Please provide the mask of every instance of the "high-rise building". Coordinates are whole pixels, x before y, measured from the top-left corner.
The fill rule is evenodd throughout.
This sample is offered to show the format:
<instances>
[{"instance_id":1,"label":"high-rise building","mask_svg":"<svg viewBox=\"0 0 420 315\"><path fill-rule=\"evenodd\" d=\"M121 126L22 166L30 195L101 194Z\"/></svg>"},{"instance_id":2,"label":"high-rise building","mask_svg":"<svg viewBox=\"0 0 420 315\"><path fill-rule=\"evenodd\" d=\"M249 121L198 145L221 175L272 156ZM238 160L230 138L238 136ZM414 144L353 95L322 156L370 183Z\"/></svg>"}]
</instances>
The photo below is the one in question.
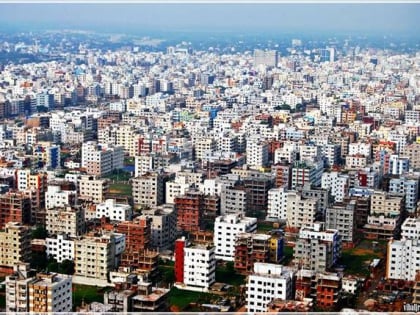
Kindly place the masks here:
<instances>
[{"instance_id":1,"label":"high-rise building","mask_svg":"<svg viewBox=\"0 0 420 315\"><path fill-rule=\"evenodd\" d=\"M174 177L170 174L154 172L150 172L142 175L138 177L132 179L132 187L133 201L136 206L156 206L165 203L165 183Z\"/></svg>"},{"instance_id":2,"label":"high-rise building","mask_svg":"<svg viewBox=\"0 0 420 315\"><path fill-rule=\"evenodd\" d=\"M298 239L296 242L294 249L294 258L295 265L301 268L312 270L319 272L325 272L336 264L341 255L341 237L337 230L326 230L323 223L318 222L313 224L313 228L307 227L301 228Z\"/></svg>"},{"instance_id":3,"label":"high-rise building","mask_svg":"<svg viewBox=\"0 0 420 315\"><path fill-rule=\"evenodd\" d=\"M246 306L247 312L266 312L268 303L275 299L288 300L292 298L293 292L293 284L294 272L286 266L264 263L255 263L254 266L253 273L248 276Z\"/></svg>"},{"instance_id":4,"label":"high-rise building","mask_svg":"<svg viewBox=\"0 0 420 315\"><path fill-rule=\"evenodd\" d=\"M255 233L257 228L257 218L245 217L244 218L243 214L228 214L230 215L220 216L216 218L214 228L214 243L216 247L216 258L228 261L234 261L235 245L235 240L237 235L241 233Z\"/></svg>"},{"instance_id":5,"label":"high-rise building","mask_svg":"<svg viewBox=\"0 0 420 315\"><path fill-rule=\"evenodd\" d=\"M0 266L12 268L16 264L22 262L29 262L31 254L31 232L29 227L21 225L16 222L7 222L5 227L0 233L0 248L2 249L0 252Z\"/></svg>"},{"instance_id":6,"label":"high-rise building","mask_svg":"<svg viewBox=\"0 0 420 315\"><path fill-rule=\"evenodd\" d=\"M274 50L265 50L255 49L254 52L254 64L255 66L264 65L268 67L277 67L278 61L278 52Z\"/></svg>"},{"instance_id":7,"label":"high-rise building","mask_svg":"<svg viewBox=\"0 0 420 315\"><path fill-rule=\"evenodd\" d=\"M29 298L29 307L28 311L37 313L42 312L48 313L55 312L71 312L73 307L72 294L72 277L68 275L53 273L38 273L34 279L28 285L29 290L28 294Z\"/></svg>"},{"instance_id":8,"label":"high-rise building","mask_svg":"<svg viewBox=\"0 0 420 315\"><path fill-rule=\"evenodd\" d=\"M175 207L177 214L177 229L181 231L189 231L189 232L201 230L202 228L202 222L204 202L204 197L201 192L197 191L188 191L185 195L179 196L175 198Z\"/></svg>"}]
</instances>

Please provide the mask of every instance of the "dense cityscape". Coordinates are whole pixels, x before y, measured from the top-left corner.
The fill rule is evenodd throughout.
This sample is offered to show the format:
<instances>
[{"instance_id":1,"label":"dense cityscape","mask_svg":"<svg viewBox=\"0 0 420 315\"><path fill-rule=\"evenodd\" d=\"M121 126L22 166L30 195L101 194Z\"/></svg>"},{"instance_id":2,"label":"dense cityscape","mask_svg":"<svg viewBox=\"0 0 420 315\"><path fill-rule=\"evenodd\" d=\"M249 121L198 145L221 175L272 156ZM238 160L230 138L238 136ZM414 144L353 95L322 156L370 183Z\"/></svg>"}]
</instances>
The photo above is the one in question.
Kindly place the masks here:
<instances>
[{"instance_id":1,"label":"dense cityscape","mask_svg":"<svg viewBox=\"0 0 420 315\"><path fill-rule=\"evenodd\" d=\"M278 33L200 33L154 32L139 34L62 29L0 32L0 303L0 312L154 312L206 311L213 312L418 311L420 292L420 59L418 35Z\"/></svg>"}]
</instances>

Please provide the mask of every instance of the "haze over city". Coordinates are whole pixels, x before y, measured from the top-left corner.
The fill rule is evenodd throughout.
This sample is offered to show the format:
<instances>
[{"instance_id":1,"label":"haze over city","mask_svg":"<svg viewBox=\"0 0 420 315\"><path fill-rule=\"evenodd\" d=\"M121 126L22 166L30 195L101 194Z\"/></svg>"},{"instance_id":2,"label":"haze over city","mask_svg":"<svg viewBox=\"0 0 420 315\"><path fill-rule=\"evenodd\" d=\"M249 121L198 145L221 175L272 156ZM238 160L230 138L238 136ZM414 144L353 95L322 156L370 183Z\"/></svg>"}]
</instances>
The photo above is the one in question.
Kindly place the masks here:
<instances>
[{"instance_id":1,"label":"haze over city","mask_svg":"<svg viewBox=\"0 0 420 315\"><path fill-rule=\"evenodd\" d=\"M109 32L143 33L147 31L162 32L194 32L198 31L253 32L265 31L276 32L327 32L331 34L347 32L370 33L401 33L418 34L419 30L418 16L420 16L420 5L415 3L388 3L384 4L362 3L345 4L339 3L302 3L294 4L286 3L266 4L222 4L218 3L202 4L169 3L149 4L145 3L127 4L110 3L96 4L89 3L81 4L57 3L53 4L15 3L2 3L0 7L0 23L2 30L11 29L23 30L28 29L38 30L70 28Z\"/></svg>"}]
</instances>

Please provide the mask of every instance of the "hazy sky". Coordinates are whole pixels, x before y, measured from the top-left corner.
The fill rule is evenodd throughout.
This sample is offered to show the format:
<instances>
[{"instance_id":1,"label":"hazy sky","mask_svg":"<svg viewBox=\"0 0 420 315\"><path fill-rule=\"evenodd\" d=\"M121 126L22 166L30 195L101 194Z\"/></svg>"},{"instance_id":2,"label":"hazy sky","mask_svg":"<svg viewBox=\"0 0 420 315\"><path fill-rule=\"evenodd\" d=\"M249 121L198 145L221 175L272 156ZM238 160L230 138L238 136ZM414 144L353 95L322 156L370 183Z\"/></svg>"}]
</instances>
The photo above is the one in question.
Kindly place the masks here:
<instances>
[{"instance_id":1,"label":"hazy sky","mask_svg":"<svg viewBox=\"0 0 420 315\"><path fill-rule=\"evenodd\" d=\"M145 30L154 29L158 31L167 30L179 31L192 30L196 31L214 29L218 31L257 30L268 30L289 32L305 30L337 32L346 31L381 32L399 32L420 33L420 3L368 4L361 3L357 4L288 4L284 3L272 4L202 4L198 3L192 4L91 4L48 4L0 3L0 32L13 27L43 29L84 29L123 32L134 32L138 30Z\"/></svg>"}]
</instances>

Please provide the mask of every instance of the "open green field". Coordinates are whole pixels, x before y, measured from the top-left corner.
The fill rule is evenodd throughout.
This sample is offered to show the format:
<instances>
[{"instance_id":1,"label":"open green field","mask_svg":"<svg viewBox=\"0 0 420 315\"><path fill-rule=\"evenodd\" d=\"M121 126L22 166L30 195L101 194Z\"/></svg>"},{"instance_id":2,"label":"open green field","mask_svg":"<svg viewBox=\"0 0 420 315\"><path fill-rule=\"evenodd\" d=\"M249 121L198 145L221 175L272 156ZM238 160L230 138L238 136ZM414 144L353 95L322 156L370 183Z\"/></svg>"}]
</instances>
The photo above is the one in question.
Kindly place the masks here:
<instances>
[{"instance_id":1,"label":"open green field","mask_svg":"<svg viewBox=\"0 0 420 315\"><path fill-rule=\"evenodd\" d=\"M287 265L292 261L293 257L293 247L289 246L284 246L283 251L284 257L285 257L283 261L281 262L283 265Z\"/></svg>"},{"instance_id":2,"label":"open green field","mask_svg":"<svg viewBox=\"0 0 420 315\"><path fill-rule=\"evenodd\" d=\"M364 240L354 248L350 249L346 249L342 250L342 255L339 263L345 266L345 272L356 275L366 276L370 273L369 269L369 265L373 259L380 258L385 258L386 252L386 241L382 241L376 242L369 240Z\"/></svg>"},{"instance_id":3,"label":"open green field","mask_svg":"<svg viewBox=\"0 0 420 315\"><path fill-rule=\"evenodd\" d=\"M265 234L270 231L273 230L273 223L267 222L258 222L257 225L257 233Z\"/></svg>"},{"instance_id":4,"label":"open green field","mask_svg":"<svg viewBox=\"0 0 420 315\"><path fill-rule=\"evenodd\" d=\"M218 297L217 295L206 293L191 291L185 290L181 290L175 287L173 287L169 293L169 297L168 301L173 311L175 310L180 311L184 310L190 303L209 303L213 300L217 299Z\"/></svg>"},{"instance_id":5,"label":"open green field","mask_svg":"<svg viewBox=\"0 0 420 315\"><path fill-rule=\"evenodd\" d=\"M103 295L103 288L92 286L74 284L73 287L73 307L80 306L83 300L86 303L90 303L95 301L103 303L104 300Z\"/></svg>"},{"instance_id":6,"label":"open green field","mask_svg":"<svg viewBox=\"0 0 420 315\"><path fill-rule=\"evenodd\" d=\"M216 269L216 282L219 282L229 284L234 286L238 286L244 284L245 284L245 276L242 275L237 273L233 270L231 270L225 266L217 266Z\"/></svg>"},{"instance_id":7,"label":"open green field","mask_svg":"<svg viewBox=\"0 0 420 315\"><path fill-rule=\"evenodd\" d=\"M109 192L113 194L117 194L127 196L132 196L132 188L131 184L121 183L111 183L110 186Z\"/></svg>"}]
</instances>

